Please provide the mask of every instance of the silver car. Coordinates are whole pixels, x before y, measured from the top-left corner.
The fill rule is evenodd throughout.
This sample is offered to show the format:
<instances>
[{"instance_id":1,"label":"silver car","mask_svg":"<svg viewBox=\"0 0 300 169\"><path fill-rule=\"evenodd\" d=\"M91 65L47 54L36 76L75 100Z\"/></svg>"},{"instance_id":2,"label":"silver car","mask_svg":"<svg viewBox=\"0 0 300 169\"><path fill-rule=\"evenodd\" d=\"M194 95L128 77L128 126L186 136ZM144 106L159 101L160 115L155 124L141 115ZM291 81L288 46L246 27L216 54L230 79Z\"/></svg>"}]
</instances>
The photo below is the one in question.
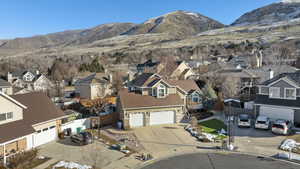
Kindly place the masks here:
<instances>
[{"instance_id":1,"label":"silver car","mask_svg":"<svg viewBox=\"0 0 300 169\"><path fill-rule=\"evenodd\" d=\"M238 127L251 127L251 120L249 115L247 114L240 114L238 120Z\"/></svg>"},{"instance_id":2,"label":"silver car","mask_svg":"<svg viewBox=\"0 0 300 169\"><path fill-rule=\"evenodd\" d=\"M269 129L270 123L270 119L268 117L264 116L258 116L255 122L255 128L258 129L265 129L265 130Z\"/></svg>"}]
</instances>

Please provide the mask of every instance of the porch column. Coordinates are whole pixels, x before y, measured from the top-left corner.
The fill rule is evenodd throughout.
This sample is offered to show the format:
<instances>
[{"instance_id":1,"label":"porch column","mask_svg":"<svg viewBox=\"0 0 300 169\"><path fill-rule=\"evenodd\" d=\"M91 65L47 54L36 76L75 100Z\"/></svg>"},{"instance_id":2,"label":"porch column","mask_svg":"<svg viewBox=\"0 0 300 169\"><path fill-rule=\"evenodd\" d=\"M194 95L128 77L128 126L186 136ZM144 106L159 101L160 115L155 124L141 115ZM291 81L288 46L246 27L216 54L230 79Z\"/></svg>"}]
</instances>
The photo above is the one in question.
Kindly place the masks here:
<instances>
[{"instance_id":1,"label":"porch column","mask_svg":"<svg viewBox=\"0 0 300 169\"><path fill-rule=\"evenodd\" d=\"M2 152L4 152L3 155L3 162L5 167L6 165L6 152L5 143L3 146L4 151Z\"/></svg>"}]
</instances>

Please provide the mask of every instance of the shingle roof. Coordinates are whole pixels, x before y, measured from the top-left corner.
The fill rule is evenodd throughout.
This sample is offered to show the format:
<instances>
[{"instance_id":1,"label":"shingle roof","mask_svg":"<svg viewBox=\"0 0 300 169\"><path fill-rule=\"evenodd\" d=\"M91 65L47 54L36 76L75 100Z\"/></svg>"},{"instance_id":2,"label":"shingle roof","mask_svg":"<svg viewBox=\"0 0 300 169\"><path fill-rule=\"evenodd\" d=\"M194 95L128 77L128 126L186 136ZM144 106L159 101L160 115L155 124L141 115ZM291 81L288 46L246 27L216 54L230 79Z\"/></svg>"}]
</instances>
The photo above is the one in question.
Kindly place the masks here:
<instances>
[{"instance_id":1,"label":"shingle roof","mask_svg":"<svg viewBox=\"0 0 300 169\"><path fill-rule=\"evenodd\" d=\"M108 83L109 80L104 76L105 75L100 76L95 73L92 74L87 76L83 78L78 80L76 83L76 84L85 83L91 84L92 83Z\"/></svg>"},{"instance_id":2,"label":"shingle roof","mask_svg":"<svg viewBox=\"0 0 300 169\"><path fill-rule=\"evenodd\" d=\"M140 75L138 75L135 79L131 81L131 84L135 86L145 86L143 85L147 82L145 81L148 81L150 77L154 75L153 73L143 73Z\"/></svg>"},{"instance_id":3,"label":"shingle roof","mask_svg":"<svg viewBox=\"0 0 300 169\"><path fill-rule=\"evenodd\" d=\"M65 116L63 112L55 106L52 102L44 93L38 92L32 92L34 93L30 93L10 96L14 99L27 107L27 109L23 109L23 120L19 120L14 122L12 122L5 124L0 125L0 134L1 132L0 143L1 143L20 137L33 133L35 131L32 126L32 125L47 121L56 119Z\"/></svg>"},{"instance_id":4,"label":"shingle roof","mask_svg":"<svg viewBox=\"0 0 300 169\"><path fill-rule=\"evenodd\" d=\"M300 86L300 71L296 71L298 72L290 73L284 73L280 74L269 80L265 81L262 83L260 84L263 85L267 85L280 79L284 77L285 77L294 82L299 86Z\"/></svg>"},{"instance_id":5,"label":"shingle roof","mask_svg":"<svg viewBox=\"0 0 300 169\"><path fill-rule=\"evenodd\" d=\"M155 107L164 107L179 106L183 106L184 104L183 100L176 94L171 94L164 98L156 98L152 96L147 96L139 94L133 93L135 92L130 92L126 89L124 89L119 92L119 93L121 104L124 109L132 108L136 108Z\"/></svg>"},{"instance_id":6,"label":"shingle roof","mask_svg":"<svg viewBox=\"0 0 300 169\"><path fill-rule=\"evenodd\" d=\"M173 86L177 86L184 90L186 92L190 92L192 90L196 90L200 91L200 89L194 80L166 80L168 84L169 84Z\"/></svg>"},{"instance_id":7,"label":"shingle roof","mask_svg":"<svg viewBox=\"0 0 300 169\"><path fill-rule=\"evenodd\" d=\"M12 85L10 83L0 78L0 87L9 87Z\"/></svg>"}]
</instances>

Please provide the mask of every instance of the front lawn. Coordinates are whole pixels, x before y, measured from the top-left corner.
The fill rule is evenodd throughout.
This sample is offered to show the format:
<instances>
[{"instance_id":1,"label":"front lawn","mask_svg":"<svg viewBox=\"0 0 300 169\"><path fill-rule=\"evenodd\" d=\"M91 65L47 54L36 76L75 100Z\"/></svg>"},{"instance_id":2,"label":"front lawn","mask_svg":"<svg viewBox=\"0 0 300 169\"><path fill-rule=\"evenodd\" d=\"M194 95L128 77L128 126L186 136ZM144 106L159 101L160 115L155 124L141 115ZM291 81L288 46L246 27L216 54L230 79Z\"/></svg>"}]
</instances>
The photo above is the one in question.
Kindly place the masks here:
<instances>
[{"instance_id":1,"label":"front lawn","mask_svg":"<svg viewBox=\"0 0 300 169\"><path fill-rule=\"evenodd\" d=\"M219 136L216 138L223 139L227 137L225 136L219 135L220 134L217 132L221 131L221 129L227 130L227 126L221 121L216 119L211 119L213 120L209 120L199 123L200 128L201 127L203 132L215 135L217 135Z\"/></svg>"}]
</instances>

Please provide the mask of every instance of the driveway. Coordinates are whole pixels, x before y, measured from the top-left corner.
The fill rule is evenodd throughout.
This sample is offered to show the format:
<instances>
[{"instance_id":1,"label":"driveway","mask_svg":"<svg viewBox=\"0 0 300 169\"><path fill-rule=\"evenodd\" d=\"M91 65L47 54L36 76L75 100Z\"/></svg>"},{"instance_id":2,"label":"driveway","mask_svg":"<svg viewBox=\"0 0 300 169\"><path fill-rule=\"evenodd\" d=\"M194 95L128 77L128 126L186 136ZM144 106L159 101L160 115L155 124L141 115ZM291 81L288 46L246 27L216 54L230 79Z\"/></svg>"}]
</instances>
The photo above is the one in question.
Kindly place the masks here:
<instances>
[{"instance_id":1,"label":"driveway","mask_svg":"<svg viewBox=\"0 0 300 169\"><path fill-rule=\"evenodd\" d=\"M122 159L124 156L124 154L120 152L114 150L110 150L105 144L95 141L93 144L82 146L78 146L71 142L70 139L64 139L66 140L61 140L57 142L52 142L47 144L40 147L39 148L39 155L50 157L57 160L57 161L62 160L70 161L75 162L82 164L96 166L100 168L101 168L108 165L113 162Z\"/></svg>"},{"instance_id":2,"label":"driveway","mask_svg":"<svg viewBox=\"0 0 300 169\"><path fill-rule=\"evenodd\" d=\"M184 125L178 124L172 124L170 125L153 126L138 128L134 129L134 132L140 142L143 146L147 152L151 153L154 157L160 157L177 151L192 150L196 150L194 149L202 143L196 141L195 137L191 137L189 133L184 130Z\"/></svg>"},{"instance_id":3,"label":"driveway","mask_svg":"<svg viewBox=\"0 0 300 169\"><path fill-rule=\"evenodd\" d=\"M278 147L282 141L287 137L283 136L275 135L270 131L272 130L259 130L252 128L240 128L235 125L234 129L235 137L235 145L238 146L238 150L244 152L254 153L267 155L269 156L277 154L280 150L279 151Z\"/></svg>"}]
</instances>

